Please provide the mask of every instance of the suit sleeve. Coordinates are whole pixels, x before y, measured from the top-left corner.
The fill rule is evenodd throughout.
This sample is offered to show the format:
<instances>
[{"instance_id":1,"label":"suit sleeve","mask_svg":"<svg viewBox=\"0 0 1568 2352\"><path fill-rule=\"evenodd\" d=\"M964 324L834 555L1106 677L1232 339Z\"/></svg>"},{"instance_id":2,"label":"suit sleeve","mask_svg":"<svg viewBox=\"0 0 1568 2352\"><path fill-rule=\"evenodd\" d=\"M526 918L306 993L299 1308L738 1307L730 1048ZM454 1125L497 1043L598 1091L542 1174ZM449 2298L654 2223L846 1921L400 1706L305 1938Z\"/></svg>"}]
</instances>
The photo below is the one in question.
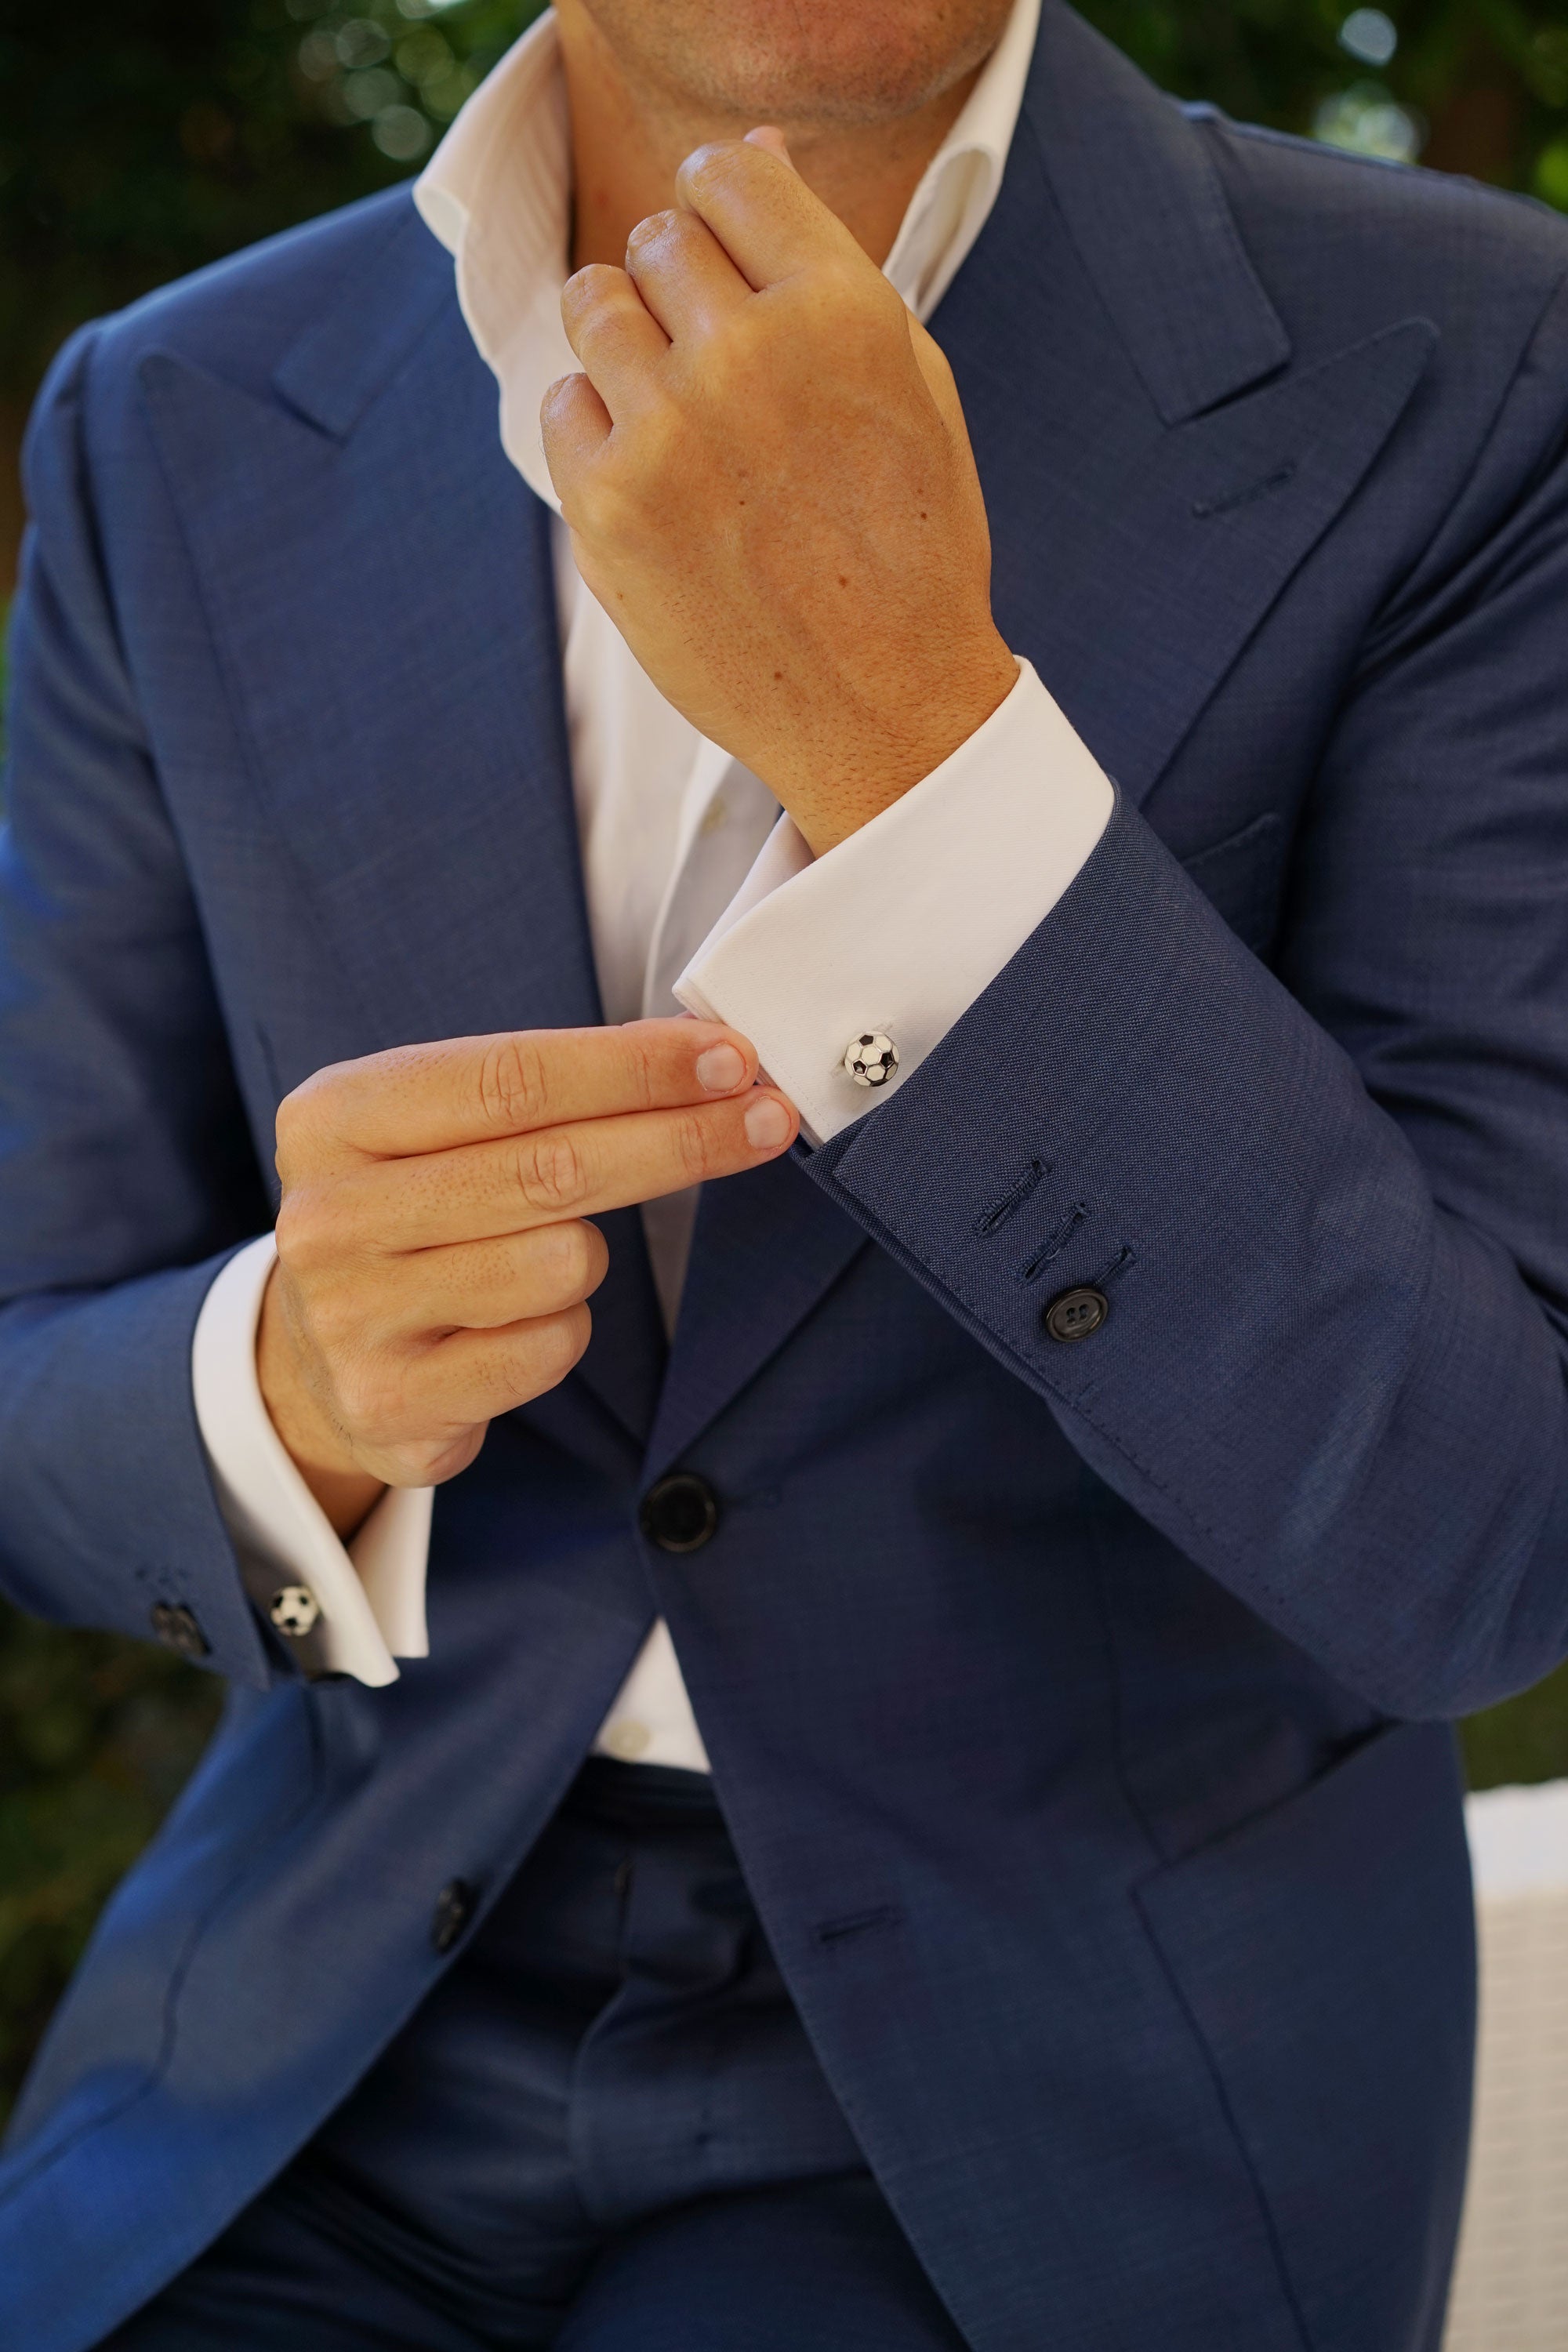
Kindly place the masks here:
<instances>
[{"instance_id":1,"label":"suit sleeve","mask_svg":"<svg viewBox=\"0 0 1568 2352\"><path fill-rule=\"evenodd\" d=\"M195 1414L190 1373L193 1331L210 1283L236 1244L271 1222L240 1106L196 912L127 677L100 557L82 419L95 342L89 329L57 362L30 428L24 471L31 519L13 625L5 825L0 836L0 1582L18 1605L47 1617L145 1636L155 1629L217 1671L261 1685L272 1670L212 1487Z\"/></svg>"},{"instance_id":2,"label":"suit sleeve","mask_svg":"<svg viewBox=\"0 0 1568 2352\"><path fill-rule=\"evenodd\" d=\"M1353 1688L1393 1713L1438 1717L1486 1704L1537 1678L1568 1652L1568 342L1561 304L1547 320L1473 475L1465 518L1456 518L1379 625L1333 724L1296 852L1277 975L1241 944L1138 813L1124 802L1063 898L893 1097L805 1160L813 1177L1050 1406L1086 1463L1173 1542ZM1052 1336L1049 1303L1087 1286L1110 1311L1085 1337Z\"/></svg>"}]
</instances>

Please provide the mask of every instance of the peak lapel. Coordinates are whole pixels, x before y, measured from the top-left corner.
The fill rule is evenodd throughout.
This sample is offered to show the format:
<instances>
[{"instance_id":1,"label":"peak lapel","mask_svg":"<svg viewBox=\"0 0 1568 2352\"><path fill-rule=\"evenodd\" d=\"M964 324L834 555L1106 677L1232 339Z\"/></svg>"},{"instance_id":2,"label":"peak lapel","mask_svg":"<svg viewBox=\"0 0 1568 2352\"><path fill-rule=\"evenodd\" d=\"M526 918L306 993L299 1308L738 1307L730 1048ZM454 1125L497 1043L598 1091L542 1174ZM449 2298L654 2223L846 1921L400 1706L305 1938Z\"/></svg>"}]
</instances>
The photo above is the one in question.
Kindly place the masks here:
<instances>
[{"instance_id":1,"label":"peak lapel","mask_svg":"<svg viewBox=\"0 0 1568 2352\"><path fill-rule=\"evenodd\" d=\"M658 1476L775 1354L868 1242L863 1231L822 1192L790 1154L761 1170L703 1187L679 1321L645 1467L647 1477Z\"/></svg>"},{"instance_id":2,"label":"peak lapel","mask_svg":"<svg viewBox=\"0 0 1568 2352\"><path fill-rule=\"evenodd\" d=\"M1200 124L1156 90L1058 0L1046 0L1038 47L1002 193L990 222L931 325L953 366L992 520L994 609L1009 645L1030 658L1080 733L1131 799L1143 801L1258 623L1373 465L1426 366L1435 336L1423 320L1398 320L1350 348L1299 357L1241 246Z\"/></svg>"},{"instance_id":3,"label":"peak lapel","mask_svg":"<svg viewBox=\"0 0 1568 2352\"><path fill-rule=\"evenodd\" d=\"M1426 364L1432 331L1415 320L1292 371L1290 340L1244 252L1200 129L1058 0L1045 0L1039 42L998 205L931 324L954 368L992 519L994 609L1010 646L1031 658L1079 730L1131 799L1145 797L1251 632L1371 465ZM790 1160L708 1190L699 1217L681 1317L648 1454L650 1475L668 1466L805 1318L866 1242L796 1164Z\"/></svg>"},{"instance_id":4,"label":"peak lapel","mask_svg":"<svg viewBox=\"0 0 1568 2352\"><path fill-rule=\"evenodd\" d=\"M500 451L493 383L474 352L452 297L449 264L416 223L393 245L369 291L295 346L274 378L287 406L222 382L172 352L142 363L143 393L193 554L253 780L343 977L333 1001L310 1008L317 1065L405 1043L516 1027L580 1025L599 1020L575 841L546 514ZM614 1270L595 1302L595 1339L578 1373L640 1442L651 1421L664 1349L638 1218L624 1212L609 1223Z\"/></svg>"}]
</instances>

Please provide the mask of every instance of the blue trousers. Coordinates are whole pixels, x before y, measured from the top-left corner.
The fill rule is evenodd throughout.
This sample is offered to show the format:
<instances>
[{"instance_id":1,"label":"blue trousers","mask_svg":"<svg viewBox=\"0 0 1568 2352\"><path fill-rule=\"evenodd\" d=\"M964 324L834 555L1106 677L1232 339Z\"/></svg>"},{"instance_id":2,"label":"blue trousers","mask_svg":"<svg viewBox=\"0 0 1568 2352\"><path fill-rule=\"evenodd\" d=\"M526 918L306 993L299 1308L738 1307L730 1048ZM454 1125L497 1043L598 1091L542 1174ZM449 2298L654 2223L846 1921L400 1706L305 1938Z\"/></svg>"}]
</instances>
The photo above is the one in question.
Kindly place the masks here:
<instances>
[{"instance_id":1,"label":"blue trousers","mask_svg":"<svg viewBox=\"0 0 1568 2352\"><path fill-rule=\"evenodd\" d=\"M107 2352L963 2352L963 2345L870 2177L783 1986L705 1779L592 1759L541 1843L454 1969L311 2145L192 2268L108 2340Z\"/></svg>"}]
</instances>

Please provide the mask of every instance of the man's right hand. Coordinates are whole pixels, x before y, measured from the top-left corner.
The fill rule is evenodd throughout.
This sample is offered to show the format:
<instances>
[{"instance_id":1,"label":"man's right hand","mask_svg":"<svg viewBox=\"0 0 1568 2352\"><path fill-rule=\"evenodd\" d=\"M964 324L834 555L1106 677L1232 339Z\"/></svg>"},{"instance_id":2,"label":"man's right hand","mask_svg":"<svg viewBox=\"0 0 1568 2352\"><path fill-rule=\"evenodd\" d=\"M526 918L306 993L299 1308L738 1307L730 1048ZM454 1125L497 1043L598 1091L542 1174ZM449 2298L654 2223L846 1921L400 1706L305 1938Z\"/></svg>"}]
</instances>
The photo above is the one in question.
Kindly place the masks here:
<instances>
[{"instance_id":1,"label":"man's right hand","mask_svg":"<svg viewBox=\"0 0 1568 2352\"><path fill-rule=\"evenodd\" d=\"M476 1457L489 1421L557 1385L582 1357L592 1329L587 1300L607 1271L607 1248L591 1217L773 1160L795 1139L796 1113L777 1090L756 1086L757 1055L744 1038L716 1024L673 1018L604 1029L531 1032L397 1049L320 1071L283 1101L278 1116L278 1263L264 1300L257 1352L261 1391L282 1441L340 1535L352 1533L387 1485L430 1486L454 1475Z\"/></svg>"}]
</instances>

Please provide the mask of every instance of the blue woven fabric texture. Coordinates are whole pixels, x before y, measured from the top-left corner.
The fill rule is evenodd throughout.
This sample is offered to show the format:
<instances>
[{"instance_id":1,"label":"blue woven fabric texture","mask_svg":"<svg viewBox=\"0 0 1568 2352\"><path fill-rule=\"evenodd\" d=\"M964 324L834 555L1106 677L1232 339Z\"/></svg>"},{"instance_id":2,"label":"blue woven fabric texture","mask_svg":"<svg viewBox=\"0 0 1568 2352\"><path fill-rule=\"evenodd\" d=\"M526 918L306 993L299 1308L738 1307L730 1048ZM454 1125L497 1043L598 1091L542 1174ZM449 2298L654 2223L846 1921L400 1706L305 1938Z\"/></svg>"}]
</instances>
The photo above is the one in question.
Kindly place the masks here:
<instances>
[{"instance_id":1,"label":"blue woven fabric texture","mask_svg":"<svg viewBox=\"0 0 1568 2352\"><path fill-rule=\"evenodd\" d=\"M545 519L498 448L493 389L454 304L449 263L396 192L244 257L84 333L60 357L32 430L0 946L0 1572L20 1602L65 1621L144 1633L154 1603L188 1608L235 1695L196 1778L104 1918L23 2097L0 2175L0 2270L28 2352L82 2352L199 2255L318 2130L452 1966L429 1932L443 1887L475 1888L474 1935L552 1816L656 1612L670 1623L751 1897L817 2060L888 2206L975 2352L1434 2352L1461 2190L1474 2005L1468 1885L1449 1717L1528 1683L1568 1652L1568 226L1530 205L1247 131L1171 104L1051 0L998 206L932 323L955 368L993 523L996 614L1119 785L1116 817L1076 886L910 1082L827 1149L708 1190L676 1339L667 1351L635 1218L617 1220L591 1349L563 1388L501 1423L435 1509L428 1657L387 1690L301 1680L247 1602L194 1427L187 1349L212 1269L266 1221L276 1101L320 1066L408 1040L597 1018L574 842ZM710 1482L719 1531L684 1559L645 1545L637 1498L673 1465ZM1092 1282L1110 1312L1081 1344L1053 1342L1042 1310Z\"/></svg>"}]
</instances>

